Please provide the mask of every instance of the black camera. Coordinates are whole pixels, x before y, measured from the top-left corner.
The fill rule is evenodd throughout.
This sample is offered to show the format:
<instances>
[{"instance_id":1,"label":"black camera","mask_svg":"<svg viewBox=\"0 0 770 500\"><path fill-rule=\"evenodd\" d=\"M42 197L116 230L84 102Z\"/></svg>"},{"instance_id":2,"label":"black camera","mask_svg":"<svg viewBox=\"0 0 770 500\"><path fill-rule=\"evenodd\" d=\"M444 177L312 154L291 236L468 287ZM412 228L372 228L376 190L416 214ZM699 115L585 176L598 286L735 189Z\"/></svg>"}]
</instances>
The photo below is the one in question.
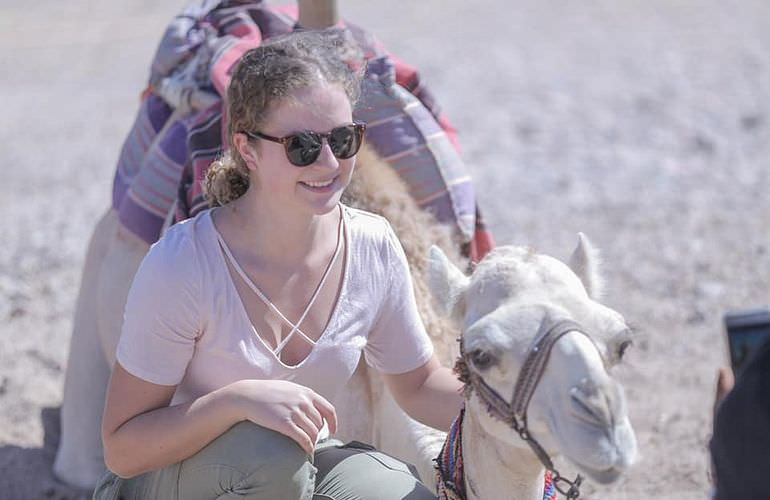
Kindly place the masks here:
<instances>
[{"instance_id":1,"label":"black camera","mask_svg":"<svg viewBox=\"0 0 770 500\"><path fill-rule=\"evenodd\" d=\"M770 309L757 309L737 311L732 311L725 314L724 319L727 335L732 368L735 375L739 376L742 370L757 350L766 342L770 341Z\"/></svg>"}]
</instances>

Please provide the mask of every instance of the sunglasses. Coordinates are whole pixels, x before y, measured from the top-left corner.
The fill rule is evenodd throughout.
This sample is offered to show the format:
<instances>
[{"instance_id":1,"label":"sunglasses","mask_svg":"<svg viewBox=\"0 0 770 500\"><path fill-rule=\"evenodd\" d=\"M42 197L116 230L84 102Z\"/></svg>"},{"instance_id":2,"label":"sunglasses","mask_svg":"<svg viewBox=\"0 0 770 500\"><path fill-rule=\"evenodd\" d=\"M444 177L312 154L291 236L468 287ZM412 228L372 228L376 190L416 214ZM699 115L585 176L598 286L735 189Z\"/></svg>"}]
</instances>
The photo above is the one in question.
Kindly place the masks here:
<instances>
[{"instance_id":1,"label":"sunglasses","mask_svg":"<svg viewBox=\"0 0 770 500\"><path fill-rule=\"evenodd\" d=\"M284 144L287 158L293 165L300 167L308 166L317 160L321 152L323 139L326 139L334 156L339 159L348 159L352 157L358 152L363 141L363 137L366 127L365 123L354 123L334 128L326 134L312 131L301 131L280 138L267 135L260 132L242 132L250 138L255 139L259 138L274 142Z\"/></svg>"}]
</instances>

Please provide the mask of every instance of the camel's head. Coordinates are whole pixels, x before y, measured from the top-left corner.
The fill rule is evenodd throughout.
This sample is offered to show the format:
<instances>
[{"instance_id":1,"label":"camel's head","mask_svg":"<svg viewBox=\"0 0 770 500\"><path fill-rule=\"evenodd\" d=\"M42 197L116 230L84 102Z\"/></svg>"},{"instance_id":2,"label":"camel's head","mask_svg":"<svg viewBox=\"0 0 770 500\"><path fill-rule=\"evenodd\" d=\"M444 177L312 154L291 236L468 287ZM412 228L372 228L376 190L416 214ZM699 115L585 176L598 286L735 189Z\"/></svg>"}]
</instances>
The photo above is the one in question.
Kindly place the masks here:
<instances>
[{"instance_id":1,"label":"camel's head","mask_svg":"<svg viewBox=\"0 0 770 500\"><path fill-rule=\"evenodd\" d=\"M464 350L468 360L468 369L481 376L488 385L510 403L520 369L542 327L556 320L568 319L579 323L592 339L573 331L560 338L554 345L546 368L530 402L527 413L530 432L549 454L562 453L594 480L604 483L614 480L636 459L636 440L627 415L625 398L620 384L611 377L610 369L620 362L631 341L631 331L620 314L597 302L601 292L601 281L597 272L597 255L583 234L568 266L557 260L522 247L500 247L492 251L468 277L447 260L438 248L432 247L429 266L429 284L439 305L461 324ZM488 435L517 447L529 447L512 429L488 413L485 405L474 391L466 406Z\"/></svg>"}]
</instances>

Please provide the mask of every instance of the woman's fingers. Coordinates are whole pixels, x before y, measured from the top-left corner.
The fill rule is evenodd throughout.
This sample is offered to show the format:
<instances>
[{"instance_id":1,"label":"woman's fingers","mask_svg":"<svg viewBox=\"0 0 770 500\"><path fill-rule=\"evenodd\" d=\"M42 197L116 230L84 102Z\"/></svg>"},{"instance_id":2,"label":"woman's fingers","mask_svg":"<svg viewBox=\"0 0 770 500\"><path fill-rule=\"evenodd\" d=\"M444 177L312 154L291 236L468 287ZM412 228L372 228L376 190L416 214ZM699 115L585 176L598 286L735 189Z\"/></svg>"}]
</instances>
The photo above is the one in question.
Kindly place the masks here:
<instances>
[{"instance_id":1,"label":"woman's fingers","mask_svg":"<svg viewBox=\"0 0 770 500\"><path fill-rule=\"evenodd\" d=\"M314 424L318 430L323 427L323 418L321 414L318 410L313 404L311 400L305 404L301 405L301 408Z\"/></svg>"},{"instance_id":2,"label":"woman's fingers","mask_svg":"<svg viewBox=\"0 0 770 500\"><path fill-rule=\"evenodd\" d=\"M293 422L289 421L285 434L296 441L311 458L314 453L314 442L302 428Z\"/></svg>"},{"instance_id":3,"label":"woman's fingers","mask_svg":"<svg viewBox=\"0 0 770 500\"><path fill-rule=\"evenodd\" d=\"M329 430L333 435L337 430L337 410L334 409L334 406L323 397L316 394L313 400L313 404L321 415L329 425Z\"/></svg>"},{"instance_id":4,"label":"woman's fingers","mask_svg":"<svg viewBox=\"0 0 770 500\"><path fill-rule=\"evenodd\" d=\"M719 371L715 394L714 407L714 413L716 414L717 409L726 395L732 390L735 382L734 375L732 369L728 367L722 367Z\"/></svg>"},{"instance_id":5,"label":"woman's fingers","mask_svg":"<svg viewBox=\"0 0 770 500\"><path fill-rule=\"evenodd\" d=\"M316 426L313 422L304 412L299 411L292 414L292 422L300 428L301 428L311 441L311 450L315 445L319 432L320 428Z\"/></svg>"},{"instance_id":6,"label":"woman's fingers","mask_svg":"<svg viewBox=\"0 0 770 500\"><path fill-rule=\"evenodd\" d=\"M337 419L335 407L321 396L316 394L316 396L313 401L315 407L320 414L327 422L329 426L330 433L333 434L337 432Z\"/></svg>"}]
</instances>

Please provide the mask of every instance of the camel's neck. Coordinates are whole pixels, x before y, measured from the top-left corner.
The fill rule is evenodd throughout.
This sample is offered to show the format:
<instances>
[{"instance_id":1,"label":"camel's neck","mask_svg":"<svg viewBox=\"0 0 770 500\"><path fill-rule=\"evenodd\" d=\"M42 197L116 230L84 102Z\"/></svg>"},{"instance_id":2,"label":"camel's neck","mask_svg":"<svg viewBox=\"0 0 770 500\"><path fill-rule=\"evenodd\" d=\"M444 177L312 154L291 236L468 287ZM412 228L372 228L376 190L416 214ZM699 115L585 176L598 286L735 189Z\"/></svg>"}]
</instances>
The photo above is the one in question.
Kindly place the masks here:
<instances>
[{"instance_id":1,"label":"camel's neck","mask_svg":"<svg viewBox=\"0 0 770 500\"><path fill-rule=\"evenodd\" d=\"M491 499L508 500L542 500L545 468L528 448L521 448L508 445L485 433L479 424L472 411L466 411L462 432L462 445L466 490L468 500L487 500Z\"/></svg>"}]
</instances>

